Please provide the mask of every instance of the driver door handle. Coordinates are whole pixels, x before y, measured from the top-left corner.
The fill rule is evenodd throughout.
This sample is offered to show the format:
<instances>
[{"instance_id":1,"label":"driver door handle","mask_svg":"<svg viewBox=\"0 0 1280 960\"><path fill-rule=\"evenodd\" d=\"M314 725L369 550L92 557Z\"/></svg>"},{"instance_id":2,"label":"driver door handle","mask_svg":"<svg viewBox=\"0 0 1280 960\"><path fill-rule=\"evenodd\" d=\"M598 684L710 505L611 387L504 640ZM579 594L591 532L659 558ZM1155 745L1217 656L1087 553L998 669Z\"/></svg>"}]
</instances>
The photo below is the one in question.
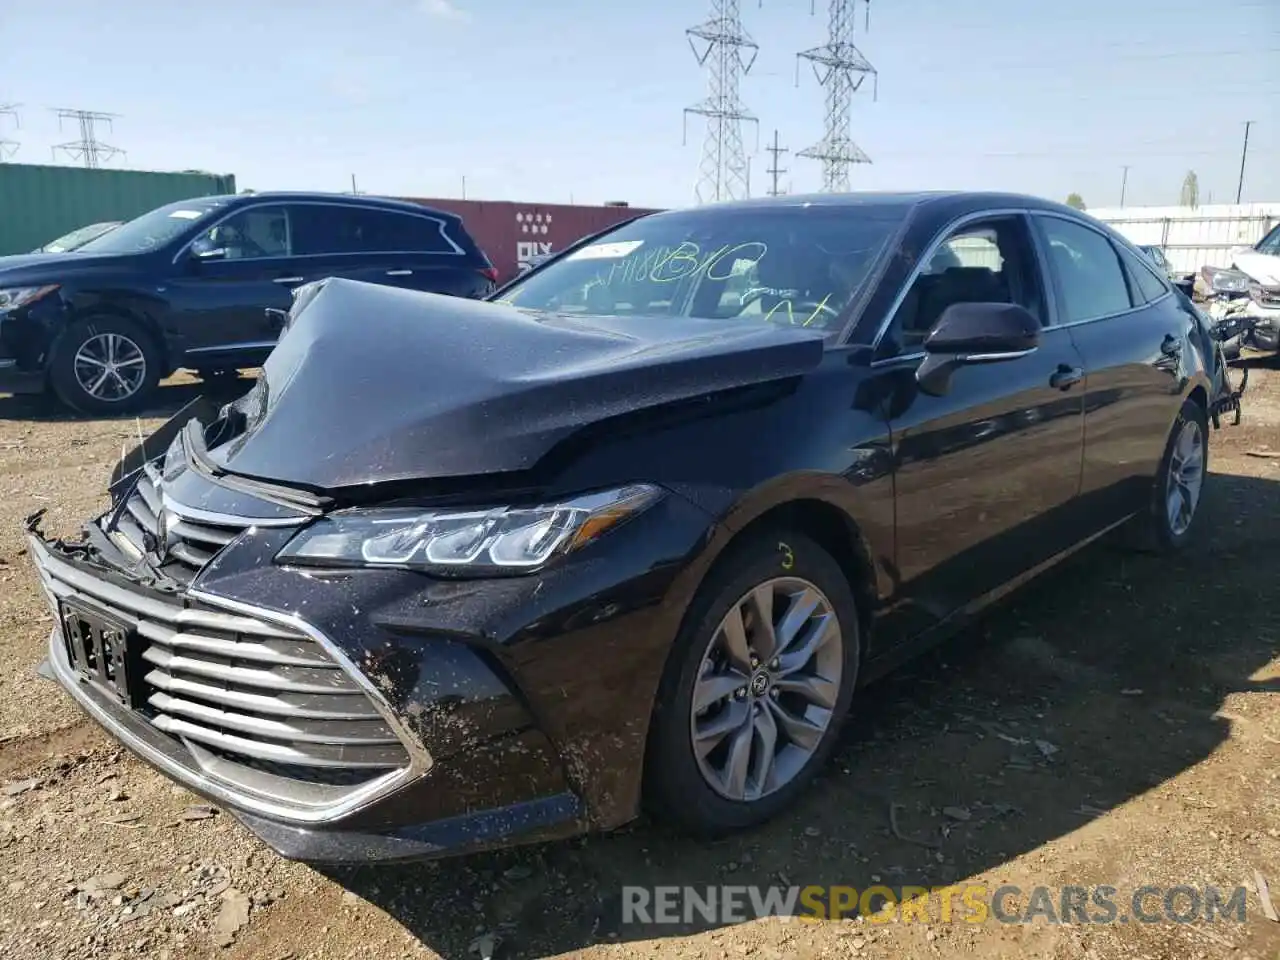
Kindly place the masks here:
<instances>
[{"instance_id":1,"label":"driver door handle","mask_svg":"<svg viewBox=\"0 0 1280 960\"><path fill-rule=\"evenodd\" d=\"M282 277L276 278L272 281L278 284L297 284L303 282L304 278L299 276L295 276L293 277Z\"/></svg>"},{"instance_id":2,"label":"driver door handle","mask_svg":"<svg viewBox=\"0 0 1280 960\"><path fill-rule=\"evenodd\" d=\"M1059 364L1057 370L1050 376L1050 386L1063 391L1067 390L1084 379L1084 372L1082 368L1070 366L1066 364Z\"/></svg>"},{"instance_id":3,"label":"driver door handle","mask_svg":"<svg viewBox=\"0 0 1280 960\"><path fill-rule=\"evenodd\" d=\"M412 269L393 269L385 271L385 275L389 277L405 276L409 276L413 274Z\"/></svg>"}]
</instances>

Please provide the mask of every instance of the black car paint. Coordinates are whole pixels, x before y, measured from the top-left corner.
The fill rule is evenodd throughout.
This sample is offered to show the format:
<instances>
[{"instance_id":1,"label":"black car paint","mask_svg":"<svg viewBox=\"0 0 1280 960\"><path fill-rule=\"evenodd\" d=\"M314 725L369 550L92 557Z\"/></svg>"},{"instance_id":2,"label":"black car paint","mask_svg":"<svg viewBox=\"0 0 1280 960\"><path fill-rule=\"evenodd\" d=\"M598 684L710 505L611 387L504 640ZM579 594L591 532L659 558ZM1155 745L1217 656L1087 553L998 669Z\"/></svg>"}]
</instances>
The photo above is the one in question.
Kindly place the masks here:
<instances>
[{"instance_id":1,"label":"black car paint","mask_svg":"<svg viewBox=\"0 0 1280 960\"><path fill-rule=\"evenodd\" d=\"M280 853L312 860L400 859L453 853L618 826L637 815L652 702L674 637L699 586L731 545L754 529L801 529L831 552L852 580L871 639L864 683L959 625L1007 590L1144 507L1168 434L1185 397L1209 401L1195 318L1170 295L1113 321L1045 327L1038 348L1022 360L959 369L944 396L923 395L914 377L921 357L877 354L883 323L931 243L961 218L996 210L1082 218L1059 205L1014 196L960 194L903 198L905 229L864 297L849 308L845 327L821 353L807 332L762 330L690 344L689 327L674 329L669 357L653 329L635 333L634 348L646 363L605 372L622 332L605 320L522 317L505 308L330 284L286 336L304 344L314 310L320 339L337 326L322 304L399 303L462 337L494 323L465 369L482 377L473 395L452 401L433 396L439 386L458 387L438 359L422 357L425 406L409 407L396 443L377 447L361 436L336 463L252 453L254 428L269 436L276 416L300 442L335 449L322 421L305 418L310 399L332 414L342 404L375 419L409 388L412 363L396 359L387 337L371 338L397 375L384 382L371 348L339 384L326 380L330 361L306 350L292 385L273 384L272 366L236 411L249 438L224 458L228 468L325 492L337 504L535 501L639 480L660 483L669 494L655 506L562 564L535 575L476 581L389 570L303 570L271 562L290 532L258 527L218 555L193 583L203 595L305 618L363 668L436 761L428 775L346 818L306 828L241 811L237 814ZM171 494L190 506L261 517L288 510L224 488L190 468L179 475ZM688 387L643 389L668 363L707 374L705 396L691 396ZM119 566L105 546L88 562L78 548L33 537L33 552L69 563ZM1048 319L1055 321L1059 292L1049 286ZM1084 376L1054 381L1064 365ZM608 401L591 399L597 383Z\"/></svg>"},{"instance_id":2,"label":"black car paint","mask_svg":"<svg viewBox=\"0 0 1280 960\"><path fill-rule=\"evenodd\" d=\"M288 309L292 290L306 281L335 276L476 299L492 292L493 282L483 271L492 267L455 215L410 203L360 196L294 193L264 193L202 199L198 207L207 211L168 242L138 253L104 255L82 249L65 253L0 257L0 288L57 284L58 291L0 316L0 358L15 361L11 366L0 365L0 391L39 392L45 388L51 356L62 332L77 319L102 316L125 318L141 324L161 350L165 375L183 367L202 370L260 366L275 345L280 328L267 315L267 308ZM218 222L249 208L305 205L402 213L439 220L464 251L455 264L440 266L441 257L429 254L377 252L199 261L185 255L190 242Z\"/></svg>"}]
</instances>

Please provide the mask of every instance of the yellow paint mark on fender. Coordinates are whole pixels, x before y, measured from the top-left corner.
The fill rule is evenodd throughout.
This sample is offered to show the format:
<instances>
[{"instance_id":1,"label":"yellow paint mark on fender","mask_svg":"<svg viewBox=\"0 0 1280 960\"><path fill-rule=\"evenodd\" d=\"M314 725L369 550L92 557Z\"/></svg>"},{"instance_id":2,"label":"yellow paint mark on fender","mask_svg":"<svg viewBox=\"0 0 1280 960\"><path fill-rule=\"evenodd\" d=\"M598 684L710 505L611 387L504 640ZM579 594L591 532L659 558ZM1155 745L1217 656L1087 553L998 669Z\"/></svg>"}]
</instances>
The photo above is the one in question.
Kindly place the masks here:
<instances>
[{"instance_id":1,"label":"yellow paint mark on fender","mask_svg":"<svg viewBox=\"0 0 1280 960\"><path fill-rule=\"evenodd\" d=\"M781 567L785 570L791 570L795 564L795 557L792 548L784 542L778 542L778 549L782 554Z\"/></svg>"}]
</instances>

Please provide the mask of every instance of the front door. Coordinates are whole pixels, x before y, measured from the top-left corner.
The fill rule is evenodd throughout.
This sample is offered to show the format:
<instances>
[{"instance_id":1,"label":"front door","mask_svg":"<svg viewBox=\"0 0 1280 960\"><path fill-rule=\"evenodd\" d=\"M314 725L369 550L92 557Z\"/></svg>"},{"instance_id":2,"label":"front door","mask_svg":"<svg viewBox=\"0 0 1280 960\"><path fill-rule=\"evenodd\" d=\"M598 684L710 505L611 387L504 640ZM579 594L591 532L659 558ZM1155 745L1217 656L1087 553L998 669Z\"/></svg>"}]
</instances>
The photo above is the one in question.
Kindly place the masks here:
<instances>
[{"instance_id":1,"label":"front door","mask_svg":"<svg viewBox=\"0 0 1280 960\"><path fill-rule=\"evenodd\" d=\"M291 248L291 227L286 206L278 204L263 204L240 209L196 238L175 263L176 277L172 285L175 331L184 346L183 366L195 368L257 365L276 341L278 326L267 316L266 308L289 309L292 289L300 282Z\"/></svg>"},{"instance_id":2,"label":"front door","mask_svg":"<svg viewBox=\"0 0 1280 960\"><path fill-rule=\"evenodd\" d=\"M880 344L875 366L885 404L895 466L896 595L885 640L908 639L1055 554L1075 540L1071 513L1079 489L1083 443L1083 364L1067 330L1054 328L1046 288L1025 216L1011 215L968 222L947 236L906 293ZM1044 323L1039 347L1023 357L957 369L945 396L930 396L919 391L914 374L923 358L922 341L948 305L958 302L1021 303Z\"/></svg>"}]
</instances>

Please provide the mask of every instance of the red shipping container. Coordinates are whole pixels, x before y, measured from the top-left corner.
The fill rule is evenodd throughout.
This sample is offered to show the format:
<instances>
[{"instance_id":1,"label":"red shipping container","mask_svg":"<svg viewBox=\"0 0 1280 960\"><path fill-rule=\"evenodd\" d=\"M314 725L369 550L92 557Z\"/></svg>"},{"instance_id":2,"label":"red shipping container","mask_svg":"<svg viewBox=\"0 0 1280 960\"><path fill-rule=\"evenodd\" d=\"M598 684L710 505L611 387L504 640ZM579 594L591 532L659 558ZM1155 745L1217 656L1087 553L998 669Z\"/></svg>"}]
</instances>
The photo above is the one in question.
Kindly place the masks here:
<instances>
[{"instance_id":1,"label":"red shipping container","mask_svg":"<svg viewBox=\"0 0 1280 960\"><path fill-rule=\"evenodd\" d=\"M596 233L623 221L658 211L621 206L593 206L431 198L402 198L461 216L468 231L488 256L498 271L499 282L505 282L515 276L531 258L560 251L585 236Z\"/></svg>"}]
</instances>

